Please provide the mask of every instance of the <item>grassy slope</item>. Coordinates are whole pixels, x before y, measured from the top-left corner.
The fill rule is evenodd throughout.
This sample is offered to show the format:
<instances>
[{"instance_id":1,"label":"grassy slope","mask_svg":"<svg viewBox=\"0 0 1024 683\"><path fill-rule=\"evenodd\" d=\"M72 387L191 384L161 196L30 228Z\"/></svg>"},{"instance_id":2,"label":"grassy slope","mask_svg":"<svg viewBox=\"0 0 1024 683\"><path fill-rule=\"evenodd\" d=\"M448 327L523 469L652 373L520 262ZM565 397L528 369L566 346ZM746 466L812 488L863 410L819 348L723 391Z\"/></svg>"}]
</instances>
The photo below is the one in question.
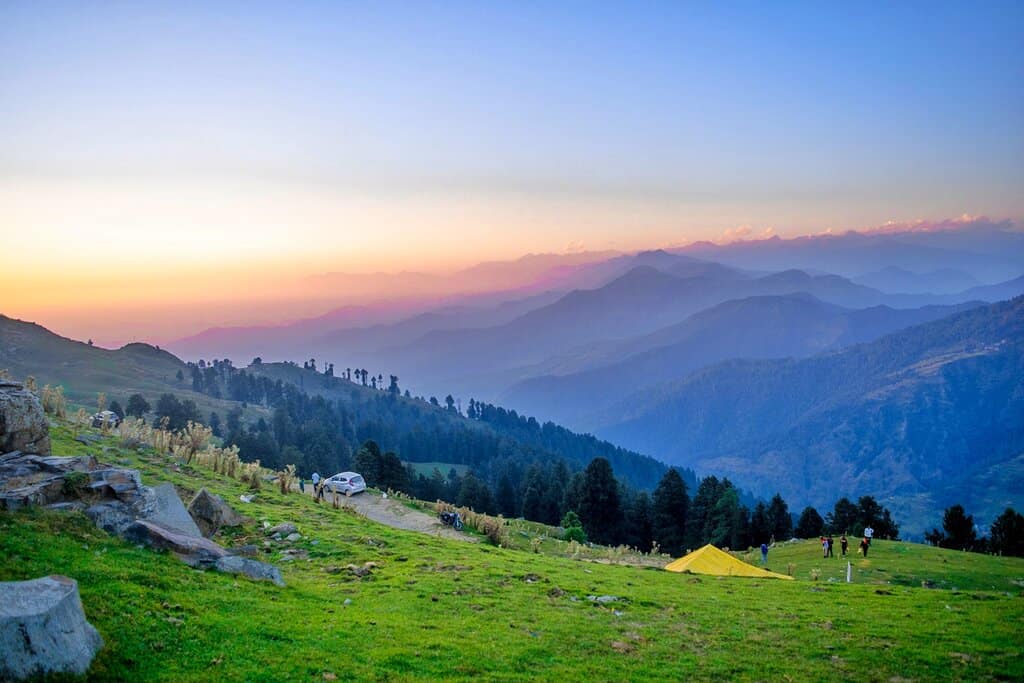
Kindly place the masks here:
<instances>
[{"instance_id":1,"label":"grassy slope","mask_svg":"<svg viewBox=\"0 0 1024 683\"><path fill-rule=\"evenodd\" d=\"M685 678L773 680L1018 679L1024 678L1021 587L1024 561L961 554L904 544L878 542L852 585L807 580L809 570L820 563L813 541L772 550L772 567L795 563L797 581L721 579L671 574L660 570L594 563L458 542L386 528L349 513L264 488L253 505L238 503L242 485L209 472L174 468L154 453L120 451L111 439L89 450L73 441L67 427L53 430L58 455L94 451L104 459L140 467L147 484L167 480L190 492L205 484L258 521L295 521L305 538L296 545L309 551L310 561L283 562L276 549L266 557L282 566L288 587L283 589L230 576L192 570L168 556L130 546L95 530L82 516L37 512L0 515L0 580L26 579L53 572L78 579L86 612L107 641L90 674L95 680L322 680L324 671L359 680L429 679L678 680ZM370 560L381 565L364 580L331 569ZM221 541L230 544L263 541L255 524ZM960 591L911 588L923 576L956 584ZM623 596L627 601L603 607L586 601L587 594ZM907 577L881 587L888 577Z\"/></svg>"},{"instance_id":2,"label":"grassy slope","mask_svg":"<svg viewBox=\"0 0 1024 683\"><path fill-rule=\"evenodd\" d=\"M191 399L196 403L204 419L212 411L220 412L222 420L229 410L242 407L238 403L214 398L191 390L189 370L184 362L167 352L145 344L131 344L116 350L105 349L59 336L38 325L0 315L0 369L8 370L15 379L23 380L29 376L35 377L39 385L63 386L70 402L95 411L97 393L107 393L108 401L117 400L124 406L131 393L142 393L154 406L160 394L172 393L183 399ZM244 412L247 420L269 415L269 411L259 406L248 406ZM176 372L183 371L185 382L176 381Z\"/></svg>"}]
</instances>

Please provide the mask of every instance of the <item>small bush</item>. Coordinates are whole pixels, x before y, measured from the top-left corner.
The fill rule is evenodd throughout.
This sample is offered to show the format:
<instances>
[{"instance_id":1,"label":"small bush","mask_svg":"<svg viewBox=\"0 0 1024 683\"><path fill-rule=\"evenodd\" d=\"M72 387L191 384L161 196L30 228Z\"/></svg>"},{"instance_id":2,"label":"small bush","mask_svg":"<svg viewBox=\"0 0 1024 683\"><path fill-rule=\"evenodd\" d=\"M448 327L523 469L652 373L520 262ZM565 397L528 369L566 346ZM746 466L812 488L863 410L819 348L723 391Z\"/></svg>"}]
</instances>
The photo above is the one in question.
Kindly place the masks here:
<instances>
[{"instance_id":1,"label":"small bush","mask_svg":"<svg viewBox=\"0 0 1024 683\"><path fill-rule=\"evenodd\" d=\"M69 472L64 477L62 484L62 492L65 497L74 498L82 498L90 482L90 478L88 474L81 472Z\"/></svg>"},{"instance_id":2,"label":"small bush","mask_svg":"<svg viewBox=\"0 0 1024 683\"><path fill-rule=\"evenodd\" d=\"M587 535L581 526L573 526L572 527L566 528L563 537L564 540L577 543L581 545L587 543Z\"/></svg>"}]
</instances>

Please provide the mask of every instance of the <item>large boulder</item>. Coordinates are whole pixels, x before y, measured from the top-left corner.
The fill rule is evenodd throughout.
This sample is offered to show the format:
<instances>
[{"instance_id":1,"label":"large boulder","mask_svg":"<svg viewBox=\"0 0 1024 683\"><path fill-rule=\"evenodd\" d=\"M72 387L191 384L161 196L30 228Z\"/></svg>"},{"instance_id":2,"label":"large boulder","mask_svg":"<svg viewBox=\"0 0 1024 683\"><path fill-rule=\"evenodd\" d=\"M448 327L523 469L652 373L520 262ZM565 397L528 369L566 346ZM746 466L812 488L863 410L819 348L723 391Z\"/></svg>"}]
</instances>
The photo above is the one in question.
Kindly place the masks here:
<instances>
[{"instance_id":1,"label":"large boulder","mask_svg":"<svg viewBox=\"0 0 1024 683\"><path fill-rule=\"evenodd\" d=\"M153 522L181 534L196 537L203 537L202 532L185 507L172 484L162 484L152 489L154 499L152 509L143 517L148 521Z\"/></svg>"},{"instance_id":2,"label":"large boulder","mask_svg":"<svg viewBox=\"0 0 1024 683\"><path fill-rule=\"evenodd\" d=\"M44 455L49 455L51 451L49 435L49 424L39 399L34 393L23 388L21 384L0 379L0 453L19 451Z\"/></svg>"},{"instance_id":3,"label":"large boulder","mask_svg":"<svg viewBox=\"0 0 1024 683\"><path fill-rule=\"evenodd\" d=\"M204 536L209 537L213 535L222 527L240 526L246 522L246 518L235 511L219 496L213 494L202 488L194 497L188 506L188 512Z\"/></svg>"},{"instance_id":4,"label":"large boulder","mask_svg":"<svg viewBox=\"0 0 1024 683\"><path fill-rule=\"evenodd\" d=\"M15 582L0 582L0 653L0 680L21 680L29 677L55 673L85 674L96 653L104 643L96 629L87 622L82 608L76 581L62 576L50 576L29 581Z\"/></svg>"},{"instance_id":5,"label":"large boulder","mask_svg":"<svg viewBox=\"0 0 1024 683\"><path fill-rule=\"evenodd\" d=\"M221 546L198 535L187 535L148 520L138 520L127 526L122 535L126 540L151 547L158 550L167 550L185 557L194 565L212 565L219 559L227 555L227 551Z\"/></svg>"}]
</instances>

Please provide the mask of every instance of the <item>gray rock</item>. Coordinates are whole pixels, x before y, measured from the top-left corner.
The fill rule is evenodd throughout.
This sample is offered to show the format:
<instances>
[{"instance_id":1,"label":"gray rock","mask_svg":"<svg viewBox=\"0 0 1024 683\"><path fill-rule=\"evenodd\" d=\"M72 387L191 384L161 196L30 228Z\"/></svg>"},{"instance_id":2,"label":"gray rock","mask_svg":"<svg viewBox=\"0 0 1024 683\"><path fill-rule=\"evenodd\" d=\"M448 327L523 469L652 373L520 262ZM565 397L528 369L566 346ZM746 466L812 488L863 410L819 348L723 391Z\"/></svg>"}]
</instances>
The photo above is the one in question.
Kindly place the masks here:
<instances>
[{"instance_id":1,"label":"gray rock","mask_svg":"<svg viewBox=\"0 0 1024 683\"><path fill-rule=\"evenodd\" d=\"M13 510L34 505L43 506L62 501L64 496L63 491L64 477L53 475L43 479L12 488L1 488L0 493L0 509ZM10 485L10 480L6 483L0 483L0 487Z\"/></svg>"},{"instance_id":2,"label":"gray rock","mask_svg":"<svg viewBox=\"0 0 1024 683\"><path fill-rule=\"evenodd\" d=\"M154 502L152 511L144 517L146 520L181 534L201 538L203 534L190 515L178 495L173 485L169 484L163 484L152 489Z\"/></svg>"},{"instance_id":3,"label":"gray rock","mask_svg":"<svg viewBox=\"0 0 1024 683\"><path fill-rule=\"evenodd\" d=\"M93 433L86 432L79 435L75 437L75 441L83 444L88 446L96 443L100 441L101 437Z\"/></svg>"},{"instance_id":4,"label":"gray rock","mask_svg":"<svg viewBox=\"0 0 1024 683\"><path fill-rule=\"evenodd\" d=\"M49 424L39 399L35 394L23 388L20 384L6 381L0 384L0 452L5 453L16 450L44 455L49 455L51 451L49 435Z\"/></svg>"},{"instance_id":5,"label":"gray rock","mask_svg":"<svg viewBox=\"0 0 1024 683\"><path fill-rule=\"evenodd\" d=\"M588 595L587 598L588 600L602 604L605 604L619 601L621 599L619 597L610 595L604 595L600 596Z\"/></svg>"},{"instance_id":6,"label":"gray rock","mask_svg":"<svg viewBox=\"0 0 1024 683\"><path fill-rule=\"evenodd\" d=\"M209 537L213 535L222 527L240 526L245 523L248 519L233 510L221 497L211 493L202 487L189 504L187 511L194 521L204 536Z\"/></svg>"},{"instance_id":7,"label":"gray rock","mask_svg":"<svg viewBox=\"0 0 1024 683\"><path fill-rule=\"evenodd\" d=\"M83 512L87 509L86 504L80 501L73 501L69 502L63 502L51 504L46 506L48 509L60 512Z\"/></svg>"},{"instance_id":8,"label":"gray rock","mask_svg":"<svg viewBox=\"0 0 1024 683\"><path fill-rule=\"evenodd\" d=\"M128 526L122 534L125 539L131 542L146 545L155 549L174 552L192 559L192 564L214 563L219 559L227 555L227 551L219 545L200 536L190 536L162 526L149 520L137 520Z\"/></svg>"},{"instance_id":9,"label":"gray rock","mask_svg":"<svg viewBox=\"0 0 1024 683\"><path fill-rule=\"evenodd\" d=\"M0 457L0 509L15 509L29 505L51 505L66 502L76 502L87 493L87 498L122 502L129 506L133 517L145 516L152 506L151 493L143 486L137 470L114 469L101 466L93 456L64 457L44 456L31 454L11 453ZM86 475L73 482L68 477L74 473Z\"/></svg>"},{"instance_id":10,"label":"gray rock","mask_svg":"<svg viewBox=\"0 0 1024 683\"><path fill-rule=\"evenodd\" d=\"M228 549L228 552L233 555L252 557L259 555L260 549L256 545L250 544L249 544Z\"/></svg>"},{"instance_id":11,"label":"gray rock","mask_svg":"<svg viewBox=\"0 0 1024 683\"><path fill-rule=\"evenodd\" d=\"M137 519L130 506L117 500L101 502L88 508L84 511L95 526L111 534L120 535Z\"/></svg>"},{"instance_id":12,"label":"gray rock","mask_svg":"<svg viewBox=\"0 0 1024 683\"><path fill-rule=\"evenodd\" d=\"M0 661L0 680L21 680L29 677L57 673L84 674L88 669L96 652L104 645L100 634L86 621L75 580L61 576L50 576L29 581L0 583L0 652L4 653Z\"/></svg>"},{"instance_id":13,"label":"gray rock","mask_svg":"<svg viewBox=\"0 0 1024 683\"><path fill-rule=\"evenodd\" d=\"M271 581L279 587L285 585L279 569L272 565L235 555L230 555L218 559L214 566L219 571L234 574L241 574L255 580Z\"/></svg>"},{"instance_id":14,"label":"gray rock","mask_svg":"<svg viewBox=\"0 0 1024 683\"><path fill-rule=\"evenodd\" d=\"M276 535L278 534L283 537L293 533L296 533L298 530L295 524L286 522L266 529L265 533L268 535Z\"/></svg>"},{"instance_id":15,"label":"gray rock","mask_svg":"<svg viewBox=\"0 0 1024 683\"><path fill-rule=\"evenodd\" d=\"M285 541L286 540L290 542L295 542L301 540L302 536L298 532L292 533L285 537Z\"/></svg>"}]
</instances>

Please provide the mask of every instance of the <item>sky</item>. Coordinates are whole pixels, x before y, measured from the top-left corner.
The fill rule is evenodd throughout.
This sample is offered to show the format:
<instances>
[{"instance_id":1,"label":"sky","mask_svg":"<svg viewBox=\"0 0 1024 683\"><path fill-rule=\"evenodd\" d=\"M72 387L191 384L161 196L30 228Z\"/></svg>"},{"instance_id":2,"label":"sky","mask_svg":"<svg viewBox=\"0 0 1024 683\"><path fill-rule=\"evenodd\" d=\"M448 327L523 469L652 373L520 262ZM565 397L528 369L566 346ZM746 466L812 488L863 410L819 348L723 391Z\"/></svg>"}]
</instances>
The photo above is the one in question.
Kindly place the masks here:
<instances>
[{"instance_id":1,"label":"sky","mask_svg":"<svg viewBox=\"0 0 1024 683\"><path fill-rule=\"evenodd\" d=\"M484 260L515 258L527 253L638 249L742 235L795 235L972 214L1020 221L1024 213L1024 3L911 3L865 6L813 3L146 3L0 2L0 232L5 254L0 276L0 310L84 339L174 338L207 326L316 314L336 303L337 292L310 291L306 275L324 272L448 271Z\"/></svg>"}]
</instances>

